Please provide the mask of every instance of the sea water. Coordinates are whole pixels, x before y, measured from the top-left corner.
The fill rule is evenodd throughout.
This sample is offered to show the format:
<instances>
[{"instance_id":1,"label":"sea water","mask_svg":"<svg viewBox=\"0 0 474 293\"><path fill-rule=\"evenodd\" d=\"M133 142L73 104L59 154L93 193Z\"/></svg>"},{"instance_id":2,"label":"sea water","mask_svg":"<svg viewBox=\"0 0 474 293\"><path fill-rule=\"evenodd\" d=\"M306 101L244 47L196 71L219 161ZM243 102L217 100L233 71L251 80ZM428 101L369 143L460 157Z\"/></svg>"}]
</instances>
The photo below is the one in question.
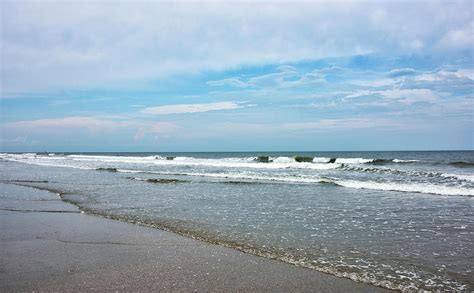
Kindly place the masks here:
<instances>
[{"instance_id":1,"label":"sea water","mask_svg":"<svg viewBox=\"0 0 474 293\"><path fill-rule=\"evenodd\" d=\"M474 262L474 151L451 152L385 152L221 153L130 153L0 154L1 181L58 191L63 198L77 205L86 212L171 231L256 254L382 287L406 291L417 290L469 291L474 290L473 266Z\"/></svg>"}]
</instances>

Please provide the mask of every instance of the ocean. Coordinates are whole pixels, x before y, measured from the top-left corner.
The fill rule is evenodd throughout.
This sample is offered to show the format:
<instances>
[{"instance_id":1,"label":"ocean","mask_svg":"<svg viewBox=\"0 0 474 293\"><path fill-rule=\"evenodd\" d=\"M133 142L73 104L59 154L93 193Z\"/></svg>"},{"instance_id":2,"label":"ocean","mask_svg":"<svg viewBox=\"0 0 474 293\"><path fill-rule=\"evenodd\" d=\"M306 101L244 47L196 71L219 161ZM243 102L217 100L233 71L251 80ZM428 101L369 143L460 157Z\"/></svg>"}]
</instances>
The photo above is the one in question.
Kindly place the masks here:
<instances>
[{"instance_id":1,"label":"ocean","mask_svg":"<svg viewBox=\"0 0 474 293\"><path fill-rule=\"evenodd\" d=\"M415 152L268 152L246 153L0 153L1 181L44 189L59 193L63 199L78 206L87 213L167 230L198 239L231 247L250 253L290 263L377 286L405 291L419 290L474 291L473 265L474 261L474 151L419 151Z\"/></svg>"}]
</instances>

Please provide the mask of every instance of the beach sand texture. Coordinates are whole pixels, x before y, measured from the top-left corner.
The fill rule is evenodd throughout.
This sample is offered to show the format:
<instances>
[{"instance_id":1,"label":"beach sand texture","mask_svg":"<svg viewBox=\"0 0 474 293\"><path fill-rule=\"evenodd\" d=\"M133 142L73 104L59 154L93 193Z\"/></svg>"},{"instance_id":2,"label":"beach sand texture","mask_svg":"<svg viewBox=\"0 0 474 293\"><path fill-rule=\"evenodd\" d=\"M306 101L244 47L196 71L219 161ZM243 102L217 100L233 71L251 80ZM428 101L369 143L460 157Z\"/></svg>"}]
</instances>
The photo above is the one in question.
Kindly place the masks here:
<instances>
[{"instance_id":1,"label":"beach sand texture","mask_svg":"<svg viewBox=\"0 0 474 293\"><path fill-rule=\"evenodd\" d=\"M160 230L83 214L74 206L64 202L54 193L27 187L0 183L0 291L87 291L122 290L203 291L269 291L344 292L352 291L379 292L386 290L340 278L296 266L243 253L236 250L207 243Z\"/></svg>"}]
</instances>

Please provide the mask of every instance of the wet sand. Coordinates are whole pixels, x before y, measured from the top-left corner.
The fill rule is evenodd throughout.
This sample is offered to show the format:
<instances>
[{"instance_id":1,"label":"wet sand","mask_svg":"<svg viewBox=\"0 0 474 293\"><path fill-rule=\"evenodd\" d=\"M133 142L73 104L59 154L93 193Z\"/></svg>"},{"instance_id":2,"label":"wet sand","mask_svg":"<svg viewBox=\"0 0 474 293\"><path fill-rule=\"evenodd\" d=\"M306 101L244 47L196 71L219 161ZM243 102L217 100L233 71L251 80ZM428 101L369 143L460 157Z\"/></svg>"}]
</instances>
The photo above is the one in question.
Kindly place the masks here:
<instances>
[{"instance_id":1,"label":"wet sand","mask_svg":"<svg viewBox=\"0 0 474 293\"><path fill-rule=\"evenodd\" d=\"M292 265L247 254L228 248L199 241L168 232L88 215L82 213L73 205L63 202L56 194L32 188L0 183L0 291L106 291L137 291L246 291L361 292L375 292L386 291L379 288Z\"/></svg>"}]
</instances>

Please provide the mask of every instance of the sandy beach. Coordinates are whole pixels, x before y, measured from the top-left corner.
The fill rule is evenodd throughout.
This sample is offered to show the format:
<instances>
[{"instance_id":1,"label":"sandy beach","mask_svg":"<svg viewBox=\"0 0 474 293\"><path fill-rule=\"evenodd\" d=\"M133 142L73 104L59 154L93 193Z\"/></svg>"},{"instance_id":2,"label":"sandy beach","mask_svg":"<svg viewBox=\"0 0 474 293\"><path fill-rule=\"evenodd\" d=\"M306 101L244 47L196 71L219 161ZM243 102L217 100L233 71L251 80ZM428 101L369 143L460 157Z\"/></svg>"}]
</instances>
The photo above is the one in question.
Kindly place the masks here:
<instances>
[{"instance_id":1,"label":"sandy beach","mask_svg":"<svg viewBox=\"0 0 474 293\"><path fill-rule=\"evenodd\" d=\"M0 292L381 292L474 292L474 1L463 0L419 1L279 1L212 0L124 1L97 0L77 1L0 0Z\"/></svg>"},{"instance_id":2,"label":"sandy beach","mask_svg":"<svg viewBox=\"0 0 474 293\"><path fill-rule=\"evenodd\" d=\"M0 292L21 291L70 291L139 290L150 291L154 290L175 291L280 291L345 292L349 291L378 292L382 289L276 261L250 255L228 248L199 241L171 233L159 230L93 216L82 213L73 205L63 202L56 194L32 188L2 183L0 187L1 200L0 211L1 248L0 253Z\"/></svg>"}]
</instances>

